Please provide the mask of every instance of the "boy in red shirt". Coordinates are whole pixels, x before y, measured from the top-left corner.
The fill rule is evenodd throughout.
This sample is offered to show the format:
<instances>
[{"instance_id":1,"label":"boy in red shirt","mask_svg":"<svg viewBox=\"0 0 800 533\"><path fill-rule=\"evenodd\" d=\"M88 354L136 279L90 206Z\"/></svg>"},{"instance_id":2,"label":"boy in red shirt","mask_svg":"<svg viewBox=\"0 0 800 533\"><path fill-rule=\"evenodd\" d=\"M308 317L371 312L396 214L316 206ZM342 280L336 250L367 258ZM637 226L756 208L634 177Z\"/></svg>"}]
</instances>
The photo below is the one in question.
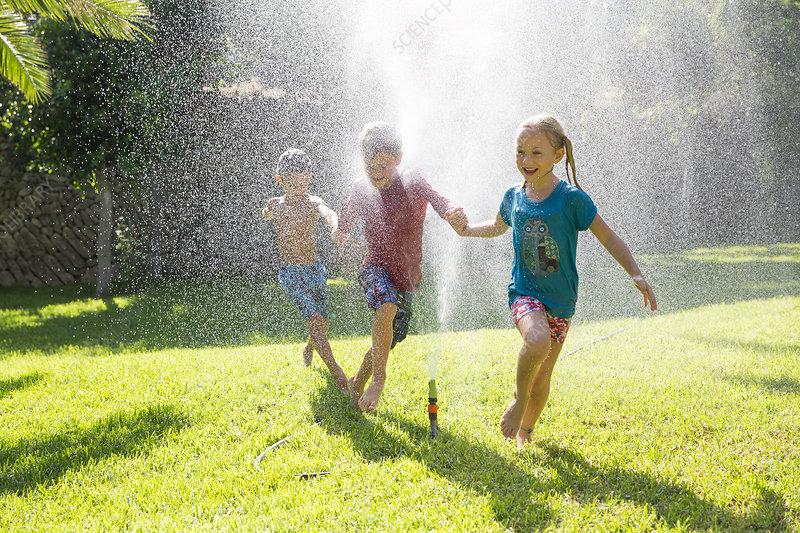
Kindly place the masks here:
<instances>
[{"instance_id":1,"label":"boy in red shirt","mask_svg":"<svg viewBox=\"0 0 800 533\"><path fill-rule=\"evenodd\" d=\"M399 169L402 156L402 142L398 133L391 125L383 122L374 122L366 125L358 137L367 177L356 182L342 207L335 239L341 244L345 243L356 219L361 217L365 221L364 233L367 244L367 252L359 278L366 295L367 303L374 311L372 323L372 346L366 353L358 372L351 380L351 404L355 408L370 412L376 408L385 383L388 352L407 335L410 320L413 292L421 279L422 239L423 225L428 204L458 232L469 223L463 211L433 189L418 171ZM372 383L364 390L371 375Z\"/></svg>"}]
</instances>

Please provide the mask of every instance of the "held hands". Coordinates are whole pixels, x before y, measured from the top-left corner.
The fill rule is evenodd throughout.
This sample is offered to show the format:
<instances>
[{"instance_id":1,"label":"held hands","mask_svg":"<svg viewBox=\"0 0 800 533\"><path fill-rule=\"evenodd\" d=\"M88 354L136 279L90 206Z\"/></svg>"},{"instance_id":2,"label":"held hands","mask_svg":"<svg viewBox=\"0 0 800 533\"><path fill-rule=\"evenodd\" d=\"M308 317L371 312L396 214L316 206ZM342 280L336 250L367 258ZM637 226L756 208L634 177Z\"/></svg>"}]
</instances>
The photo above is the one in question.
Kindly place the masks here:
<instances>
[{"instance_id":1,"label":"held hands","mask_svg":"<svg viewBox=\"0 0 800 533\"><path fill-rule=\"evenodd\" d=\"M652 288L642 274L631 276L635 286L642 294L645 307L650 307L651 311L657 311L657 302Z\"/></svg>"},{"instance_id":2,"label":"held hands","mask_svg":"<svg viewBox=\"0 0 800 533\"><path fill-rule=\"evenodd\" d=\"M459 207L455 207L448 209L445 213L445 219L453 228L457 234L463 236L469 224L469 220L463 208Z\"/></svg>"}]
</instances>

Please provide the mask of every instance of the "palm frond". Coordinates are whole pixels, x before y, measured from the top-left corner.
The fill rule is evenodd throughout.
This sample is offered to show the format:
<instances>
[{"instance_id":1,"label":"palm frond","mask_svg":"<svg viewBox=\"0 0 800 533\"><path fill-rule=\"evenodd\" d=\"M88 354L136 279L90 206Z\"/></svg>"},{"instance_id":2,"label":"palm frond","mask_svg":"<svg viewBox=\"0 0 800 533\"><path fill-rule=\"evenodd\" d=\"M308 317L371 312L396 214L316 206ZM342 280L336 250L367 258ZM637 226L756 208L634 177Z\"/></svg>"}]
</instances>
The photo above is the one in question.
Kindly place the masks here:
<instances>
[{"instance_id":1,"label":"palm frond","mask_svg":"<svg viewBox=\"0 0 800 533\"><path fill-rule=\"evenodd\" d=\"M47 65L47 58L42 44L32 33L24 18L20 14L4 8L0 13L0 74L20 89L28 100L35 104L52 93Z\"/></svg>"},{"instance_id":2,"label":"palm frond","mask_svg":"<svg viewBox=\"0 0 800 533\"><path fill-rule=\"evenodd\" d=\"M0 9L6 9L21 14L38 14L45 17L61 21L66 20L67 14L63 0L0 0Z\"/></svg>"},{"instance_id":3,"label":"palm frond","mask_svg":"<svg viewBox=\"0 0 800 533\"><path fill-rule=\"evenodd\" d=\"M67 13L81 26L98 36L126 40L133 40L139 37L150 38L145 31L152 28L149 9L139 0L63 0L63 4ZM53 0L15 0L19 1L55 1Z\"/></svg>"},{"instance_id":4,"label":"palm frond","mask_svg":"<svg viewBox=\"0 0 800 533\"><path fill-rule=\"evenodd\" d=\"M59 21L71 19L78 25L101 37L130 40L140 37L150 38L145 31L152 28L149 9L139 0L0 0L0 10L4 9L22 14L34 13L43 17Z\"/></svg>"}]
</instances>

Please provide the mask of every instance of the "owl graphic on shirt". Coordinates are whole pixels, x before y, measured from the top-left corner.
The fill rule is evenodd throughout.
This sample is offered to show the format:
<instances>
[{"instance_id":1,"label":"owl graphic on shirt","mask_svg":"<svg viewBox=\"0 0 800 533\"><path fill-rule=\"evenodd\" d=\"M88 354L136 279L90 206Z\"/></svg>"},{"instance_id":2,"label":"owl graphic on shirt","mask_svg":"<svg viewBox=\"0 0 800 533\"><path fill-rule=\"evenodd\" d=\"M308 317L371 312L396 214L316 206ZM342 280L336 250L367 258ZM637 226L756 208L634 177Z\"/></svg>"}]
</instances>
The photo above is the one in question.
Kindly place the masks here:
<instances>
[{"instance_id":1,"label":"owl graphic on shirt","mask_svg":"<svg viewBox=\"0 0 800 533\"><path fill-rule=\"evenodd\" d=\"M557 242L549 235L549 228L543 220L534 218L527 221L523 224L522 241L522 259L528 270L535 276L541 276L551 274L559 271L559 250Z\"/></svg>"}]
</instances>

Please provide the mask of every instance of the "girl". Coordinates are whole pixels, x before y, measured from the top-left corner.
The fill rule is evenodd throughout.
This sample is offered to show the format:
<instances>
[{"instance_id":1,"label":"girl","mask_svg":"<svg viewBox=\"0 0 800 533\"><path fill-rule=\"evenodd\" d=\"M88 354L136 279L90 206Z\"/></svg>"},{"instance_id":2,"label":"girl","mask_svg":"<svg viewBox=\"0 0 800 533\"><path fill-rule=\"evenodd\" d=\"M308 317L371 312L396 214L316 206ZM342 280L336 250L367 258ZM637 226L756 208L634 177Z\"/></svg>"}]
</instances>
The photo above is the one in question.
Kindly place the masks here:
<instances>
[{"instance_id":1,"label":"girl","mask_svg":"<svg viewBox=\"0 0 800 533\"><path fill-rule=\"evenodd\" d=\"M461 235L476 237L496 237L513 228L514 261L509 289L509 303L516 326L522 337L523 345L518 355L515 398L508 406L500 420L501 431L506 438L516 437L520 449L530 440L530 435L547 401L553 369L564 342L576 306L578 278L576 267L576 250L578 231L589 229L631 277L637 289L643 294L644 304L655 311L657 306L653 290L642 274L627 245L601 218L593 201L576 182L572 144L555 118L549 115L538 115L524 121L517 130L516 165L525 182L507 189L495 219L476 224L469 224L462 212ZM553 171L555 165L565 158L568 183L556 177Z\"/></svg>"}]
</instances>

